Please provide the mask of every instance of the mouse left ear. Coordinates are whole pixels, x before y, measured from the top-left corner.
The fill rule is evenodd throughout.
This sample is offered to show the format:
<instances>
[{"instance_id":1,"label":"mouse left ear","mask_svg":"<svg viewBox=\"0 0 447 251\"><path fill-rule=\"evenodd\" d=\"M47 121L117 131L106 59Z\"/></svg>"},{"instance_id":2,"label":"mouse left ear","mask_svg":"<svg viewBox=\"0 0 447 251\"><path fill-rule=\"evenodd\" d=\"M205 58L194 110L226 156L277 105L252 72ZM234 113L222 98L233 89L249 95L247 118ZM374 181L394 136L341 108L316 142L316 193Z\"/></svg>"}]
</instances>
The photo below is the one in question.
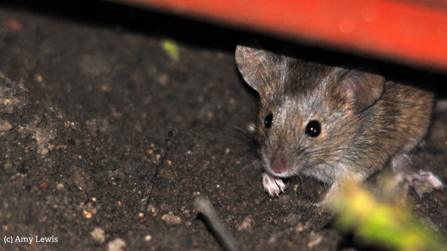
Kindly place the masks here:
<instances>
[{"instance_id":1,"label":"mouse left ear","mask_svg":"<svg viewBox=\"0 0 447 251\"><path fill-rule=\"evenodd\" d=\"M352 70L344 74L339 82L339 87L340 91L348 100L350 108L356 113L362 112L374 104L381 96L384 90L385 80L383 76L376 74L364 71L363 72L362 69Z\"/></svg>"}]
</instances>

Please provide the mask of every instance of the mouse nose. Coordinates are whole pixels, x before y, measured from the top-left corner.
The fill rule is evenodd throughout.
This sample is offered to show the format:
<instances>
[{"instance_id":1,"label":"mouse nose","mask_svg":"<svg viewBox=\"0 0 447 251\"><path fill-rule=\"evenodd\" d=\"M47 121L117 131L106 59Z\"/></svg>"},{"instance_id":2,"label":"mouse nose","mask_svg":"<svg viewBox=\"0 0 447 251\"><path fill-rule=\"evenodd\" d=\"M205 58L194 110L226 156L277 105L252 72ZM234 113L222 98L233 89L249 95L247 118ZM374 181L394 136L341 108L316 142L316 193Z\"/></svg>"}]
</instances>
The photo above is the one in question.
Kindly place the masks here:
<instances>
[{"instance_id":1,"label":"mouse nose","mask_svg":"<svg viewBox=\"0 0 447 251\"><path fill-rule=\"evenodd\" d=\"M273 172L274 173L280 175L278 174L283 174L287 172L289 169L291 164L289 160L284 156L278 156L273 158L270 164L270 167Z\"/></svg>"}]
</instances>

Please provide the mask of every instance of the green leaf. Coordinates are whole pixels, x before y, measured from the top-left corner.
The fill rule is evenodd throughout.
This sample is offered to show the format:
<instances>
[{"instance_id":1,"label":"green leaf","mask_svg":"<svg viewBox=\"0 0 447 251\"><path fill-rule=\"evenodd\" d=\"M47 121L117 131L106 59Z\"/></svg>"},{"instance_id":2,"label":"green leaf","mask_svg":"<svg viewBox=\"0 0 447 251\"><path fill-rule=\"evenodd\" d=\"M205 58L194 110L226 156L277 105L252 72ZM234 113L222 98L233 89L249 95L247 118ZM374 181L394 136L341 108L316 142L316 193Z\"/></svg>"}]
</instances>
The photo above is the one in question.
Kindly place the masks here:
<instances>
[{"instance_id":1,"label":"green leaf","mask_svg":"<svg viewBox=\"0 0 447 251\"><path fill-rule=\"evenodd\" d=\"M397 205L389 203L381 202L371 193L354 182L349 181L342 183L344 184L339 194L333 201L331 205L339 212L334 226L345 232L353 231L358 240L367 243L372 243L376 245L401 250L411 250L415 251L420 250L444 250L445 244L442 238L429 228L420 223L412 212L407 208L402 205Z\"/></svg>"},{"instance_id":2,"label":"green leaf","mask_svg":"<svg viewBox=\"0 0 447 251\"><path fill-rule=\"evenodd\" d=\"M166 39L162 41L162 47L168 56L174 61L178 61L180 52L179 47L177 43L171 40L167 39Z\"/></svg>"}]
</instances>

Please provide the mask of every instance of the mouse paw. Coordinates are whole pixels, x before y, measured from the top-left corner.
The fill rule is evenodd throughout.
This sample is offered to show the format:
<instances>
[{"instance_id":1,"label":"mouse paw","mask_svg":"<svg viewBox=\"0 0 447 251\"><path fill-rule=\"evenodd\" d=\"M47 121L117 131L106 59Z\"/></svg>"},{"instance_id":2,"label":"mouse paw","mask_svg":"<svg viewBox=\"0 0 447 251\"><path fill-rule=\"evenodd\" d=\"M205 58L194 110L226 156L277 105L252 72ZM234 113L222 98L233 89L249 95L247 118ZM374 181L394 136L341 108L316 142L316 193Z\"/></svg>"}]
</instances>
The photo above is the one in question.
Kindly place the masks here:
<instances>
[{"instance_id":1,"label":"mouse paw","mask_svg":"<svg viewBox=\"0 0 447 251\"><path fill-rule=\"evenodd\" d=\"M263 173L262 176L263 180L262 183L265 191L272 197L279 196L280 193L284 191L286 187L282 180L278 178L275 178L266 173Z\"/></svg>"},{"instance_id":2,"label":"mouse paw","mask_svg":"<svg viewBox=\"0 0 447 251\"><path fill-rule=\"evenodd\" d=\"M416 172L418 171L413 170L412 165L410 158L406 155L401 155L393 158L392 163L393 169L396 175L395 177L394 184L402 183L407 194L407 192L410 187L413 187L417 193L421 197L425 193L432 192L433 188L438 190L442 188L443 185L440 179L431 172L423 171Z\"/></svg>"},{"instance_id":3,"label":"mouse paw","mask_svg":"<svg viewBox=\"0 0 447 251\"><path fill-rule=\"evenodd\" d=\"M419 171L419 173L415 172L411 173L398 173L396 176L396 183L404 183L404 189L407 190L412 186L420 197L425 193L430 193L433 189L433 188L438 190L442 188L443 185L439 178L435 176L432 172L423 171Z\"/></svg>"}]
</instances>

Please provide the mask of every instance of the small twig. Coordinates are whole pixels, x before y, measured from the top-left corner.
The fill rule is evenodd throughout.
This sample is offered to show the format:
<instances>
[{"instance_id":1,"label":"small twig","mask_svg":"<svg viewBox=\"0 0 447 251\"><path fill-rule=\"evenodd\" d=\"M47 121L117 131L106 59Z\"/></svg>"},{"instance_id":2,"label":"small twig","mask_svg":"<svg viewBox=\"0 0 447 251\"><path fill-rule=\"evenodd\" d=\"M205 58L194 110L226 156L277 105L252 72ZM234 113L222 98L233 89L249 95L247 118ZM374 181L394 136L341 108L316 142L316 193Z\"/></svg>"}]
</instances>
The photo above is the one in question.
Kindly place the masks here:
<instances>
[{"instance_id":1,"label":"small twig","mask_svg":"<svg viewBox=\"0 0 447 251\"><path fill-rule=\"evenodd\" d=\"M150 202L153 189L153 182L155 178L159 173L160 168L162 165L169 149L174 141L175 137L176 137L178 132L175 128L172 128L168 133L167 137L166 137L164 146L160 151L160 156L159 161L155 166L155 171L151 178L150 177L148 187L145 193L140 206L140 211L145 211L147 206Z\"/></svg>"},{"instance_id":2,"label":"small twig","mask_svg":"<svg viewBox=\"0 0 447 251\"><path fill-rule=\"evenodd\" d=\"M211 203L204 196L200 196L196 198L194 205L197 211L201 213L205 220L205 223L209 228L214 236L226 251L237 251L241 250L239 245L231 234L220 221Z\"/></svg>"}]
</instances>

